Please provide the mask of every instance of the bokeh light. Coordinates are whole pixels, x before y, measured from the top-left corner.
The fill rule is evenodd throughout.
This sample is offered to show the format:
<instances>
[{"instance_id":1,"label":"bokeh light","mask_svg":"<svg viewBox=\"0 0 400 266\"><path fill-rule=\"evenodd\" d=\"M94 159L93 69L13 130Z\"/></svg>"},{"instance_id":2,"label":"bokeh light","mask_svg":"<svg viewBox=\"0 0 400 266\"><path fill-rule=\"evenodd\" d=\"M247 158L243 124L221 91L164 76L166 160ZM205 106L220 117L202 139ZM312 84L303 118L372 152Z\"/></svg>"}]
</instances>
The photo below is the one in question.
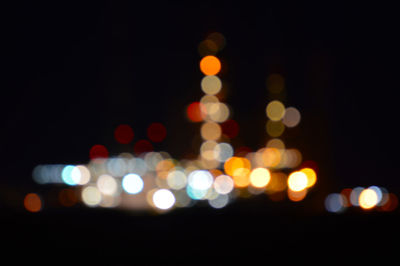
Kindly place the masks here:
<instances>
[{"instance_id":1,"label":"bokeh light","mask_svg":"<svg viewBox=\"0 0 400 266\"><path fill-rule=\"evenodd\" d=\"M222 133L220 125L216 123L212 122L205 122L201 127L201 135L203 139L208 140L217 140L221 137L221 133Z\"/></svg>"},{"instance_id":2,"label":"bokeh light","mask_svg":"<svg viewBox=\"0 0 400 266\"><path fill-rule=\"evenodd\" d=\"M201 87L204 93L208 94L209 95L214 95L220 92L220 91L222 87L222 83L219 77L217 76L204 76L201 82Z\"/></svg>"},{"instance_id":3,"label":"bokeh light","mask_svg":"<svg viewBox=\"0 0 400 266\"><path fill-rule=\"evenodd\" d=\"M150 140L154 142L160 142L164 140L167 134L167 131L164 125L160 123L152 123L147 129L147 135Z\"/></svg>"},{"instance_id":4,"label":"bokeh light","mask_svg":"<svg viewBox=\"0 0 400 266\"><path fill-rule=\"evenodd\" d=\"M229 119L221 124L222 132L223 134L232 139L236 137L238 135L239 131L239 126L237 122L235 120Z\"/></svg>"},{"instance_id":5,"label":"bokeh light","mask_svg":"<svg viewBox=\"0 0 400 266\"><path fill-rule=\"evenodd\" d=\"M194 102L190 104L189 104L187 108L186 109L186 114L189 121L194 122L201 122L205 118L206 110L203 104L199 102Z\"/></svg>"},{"instance_id":6,"label":"bokeh light","mask_svg":"<svg viewBox=\"0 0 400 266\"><path fill-rule=\"evenodd\" d=\"M24 204L25 209L30 212L39 212L42 208L43 204L41 199L39 195L36 193L29 193L25 195L23 204Z\"/></svg>"},{"instance_id":7,"label":"bokeh light","mask_svg":"<svg viewBox=\"0 0 400 266\"><path fill-rule=\"evenodd\" d=\"M153 146L149 141L145 140L140 140L136 142L134 146L134 152L139 155L144 153L153 151Z\"/></svg>"},{"instance_id":8,"label":"bokeh light","mask_svg":"<svg viewBox=\"0 0 400 266\"><path fill-rule=\"evenodd\" d=\"M231 177L227 175L221 175L217 177L216 176L215 182L214 180L213 186L216 192L220 194L226 194L230 193L233 189L234 187L234 183Z\"/></svg>"},{"instance_id":9,"label":"bokeh light","mask_svg":"<svg viewBox=\"0 0 400 266\"><path fill-rule=\"evenodd\" d=\"M188 177L188 184L191 188L204 191L209 189L212 186L213 182L213 177L210 172L209 172L205 170L196 170L192 172L191 172Z\"/></svg>"},{"instance_id":10,"label":"bokeh light","mask_svg":"<svg viewBox=\"0 0 400 266\"><path fill-rule=\"evenodd\" d=\"M344 196L342 194L338 193L330 193L325 199L325 203L324 201L325 207L328 212L337 213L343 212L346 208L346 200Z\"/></svg>"},{"instance_id":11,"label":"bokeh light","mask_svg":"<svg viewBox=\"0 0 400 266\"><path fill-rule=\"evenodd\" d=\"M287 107L282 121L284 125L290 128L297 126L300 122L301 118L301 115L299 111L294 107Z\"/></svg>"},{"instance_id":12,"label":"bokeh light","mask_svg":"<svg viewBox=\"0 0 400 266\"><path fill-rule=\"evenodd\" d=\"M250 174L250 182L253 187L260 188L266 187L270 181L271 177L269 170L265 168L256 168L252 170Z\"/></svg>"},{"instance_id":13,"label":"bokeh light","mask_svg":"<svg viewBox=\"0 0 400 266\"><path fill-rule=\"evenodd\" d=\"M359 206L364 209L370 209L374 207L378 204L379 200L377 192L373 189L369 188L362 190L359 196Z\"/></svg>"},{"instance_id":14,"label":"bokeh light","mask_svg":"<svg viewBox=\"0 0 400 266\"><path fill-rule=\"evenodd\" d=\"M317 176L314 170L310 168L304 168L299 171L303 173L307 176L307 188L311 187L315 184L317 180Z\"/></svg>"},{"instance_id":15,"label":"bokeh light","mask_svg":"<svg viewBox=\"0 0 400 266\"><path fill-rule=\"evenodd\" d=\"M221 69L221 64L220 60L217 57L210 55L202 58L202 59L200 62L200 70L206 75L215 75L219 73Z\"/></svg>"},{"instance_id":16,"label":"bokeh light","mask_svg":"<svg viewBox=\"0 0 400 266\"><path fill-rule=\"evenodd\" d=\"M216 145L213 150L215 154L216 159L220 162L225 162L225 161L233 156L233 148L229 143L225 143L223 142Z\"/></svg>"},{"instance_id":17,"label":"bokeh light","mask_svg":"<svg viewBox=\"0 0 400 266\"><path fill-rule=\"evenodd\" d=\"M115 129L114 133L114 137L116 141L122 144L126 144L130 143L133 139L134 137L134 133L132 129L129 125L125 124L121 124Z\"/></svg>"},{"instance_id":18,"label":"bokeh light","mask_svg":"<svg viewBox=\"0 0 400 266\"><path fill-rule=\"evenodd\" d=\"M298 192L306 189L308 184L308 179L306 174L302 172L298 171L294 171L296 172L291 173L288 178L288 187L293 191Z\"/></svg>"},{"instance_id":19,"label":"bokeh light","mask_svg":"<svg viewBox=\"0 0 400 266\"><path fill-rule=\"evenodd\" d=\"M99 205L101 201L102 197L100 192L98 188L94 186L88 186L83 189L81 194L82 200L87 206L93 207Z\"/></svg>"},{"instance_id":20,"label":"bokeh light","mask_svg":"<svg viewBox=\"0 0 400 266\"><path fill-rule=\"evenodd\" d=\"M216 198L210 199L208 201L211 207L218 209L220 209L226 206L229 202L229 196L224 194L218 194Z\"/></svg>"},{"instance_id":21,"label":"bokeh light","mask_svg":"<svg viewBox=\"0 0 400 266\"><path fill-rule=\"evenodd\" d=\"M156 207L162 210L166 210L172 208L175 203L175 197L172 192L166 189L160 189L155 191L152 197L153 202L155 206Z\"/></svg>"},{"instance_id":22,"label":"bokeh light","mask_svg":"<svg viewBox=\"0 0 400 266\"><path fill-rule=\"evenodd\" d=\"M104 145L99 144L95 144L97 145L92 146L89 153L90 159L103 158L108 158L109 154L109 153L107 149Z\"/></svg>"},{"instance_id":23,"label":"bokeh light","mask_svg":"<svg viewBox=\"0 0 400 266\"><path fill-rule=\"evenodd\" d=\"M281 122L283 121L276 121L268 120L266 126L266 130L269 136L274 137L278 137L282 135L285 129L285 125Z\"/></svg>"},{"instance_id":24,"label":"bokeh light","mask_svg":"<svg viewBox=\"0 0 400 266\"><path fill-rule=\"evenodd\" d=\"M129 194L135 194L139 193L143 190L144 184L143 180L142 179L139 175L132 173L124 176L122 180L122 187L126 193L127 192Z\"/></svg>"},{"instance_id":25,"label":"bokeh light","mask_svg":"<svg viewBox=\"0 0 400 266\"><path fill-rule=\"evenodd\" d=\"M102 193L106 195L112 195L116 193L117 191L118 185L116 181L112 176L105 174L100 176L99 176L96 183L97 183L98 190Z\"/></svg>"},{"instance_id":26,"label":"bokeh light","mask_svg":"<svg viewBox=\"0 0 400 266\"><path fill-rule=\"evenodd\" d=\"M268 118L273 121L278 121L282 119L284 117L285 113L285 107L282 102L281 102L277 100L276 100L269 102L266 108L266 113Z\"/></svg>"},{"instance_id":27,"label":"bokeh light","mask_svg":"<svg viewBox=\"0 0 400 266\"><path fill-rule=\"evenodd\" d=\"M184 172L179 170L175 170L168 173L167 179L167 183L170 188L173 189L177 190L182 189L186 186L187 182L187 178L185 173Z\"/></svg>"}]
</instances>

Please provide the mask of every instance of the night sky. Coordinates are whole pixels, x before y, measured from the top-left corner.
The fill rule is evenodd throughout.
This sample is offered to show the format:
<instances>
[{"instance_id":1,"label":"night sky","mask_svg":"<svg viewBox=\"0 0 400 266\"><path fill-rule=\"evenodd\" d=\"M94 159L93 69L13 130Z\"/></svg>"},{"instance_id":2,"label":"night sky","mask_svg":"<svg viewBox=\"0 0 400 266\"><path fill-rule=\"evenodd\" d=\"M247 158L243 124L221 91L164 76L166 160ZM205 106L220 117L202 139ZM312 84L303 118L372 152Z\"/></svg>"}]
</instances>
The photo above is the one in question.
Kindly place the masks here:
<instances>
[{"instance_id":1,"label":"night sky","mask_svg":"<svg viewBox=\"0 0 400 266\"><path fill-rule=\"evenodd\" d=\"M146 239L151 246L152 232L162 233L166 223L171 230L189 232L189 225L198 224L197 219L211 216L215 223L208 221L204 228L217 232L213 225L220 226L246 213L251 220L239 220L248 226L255 219L260 224L275 216L272 226L304 224L308 230L327 233L309 213L317 213L323 224L336 224L342 229L347 222L353 225L345 229L349 234L364 217L353 213L330 219L322 214L324 197L329 193L338 192L347 187L379 185L400 196L400 184L397 169L399 147L397 130L398 118L398 63L399 59L398 18L393 7L358 5L353 6L328 4L313 5L235 4L228 1L187 3L150 1L143 3L98 2L90 4L55 3L16 3L3 6L1 13L2 59L3 63L0 147L2 161L0 207L10 213L4 224L18 224L30 229L19 231L18 237L40 237L51 228L58 230L55 224L82 215L91 221L99 221L94 231L100 230L105 223L128 225L132 222L145 228L139 239ZM25 214L21 201L27 192L52 190L51 186L43 188L33 182L31 174L35 165L57 163L76 164L89 162L89 148L100 143L109 148L111 155L132 151L133 146L117 144L113 138L114 129L120 124L130 124L135 132L134 142L146 137L146 129L151 122L161 122L167 127L167 138L154 149L167 151L177 159L191 152L194 134L198 134L199 125L187 122L184 111L187 105L201 97L200 81L203 75L199 68L198 45L210 32L222 32L226 39L226 46L218 55L225 67L221 78L228 86L226 101L233 109L233 117L240 125L239 142L255 150L265 144L265 106L269 100L266 85L267 75L279 72L286 80L287 104L297 107L302 115L301 125L286 134L287 145L299 149L305 158L317 162L319 169L318 184L309 200L295 208L289 202L272 204L264 199L250 199L232 206L220 214L202 209L181 210L161 218L127 217L117 211L97 211L81 207L73 210L44 210L39 218ZM85 230L75 223L71 229L56 231L63 236ZM371 214L372 224L378 228L387 218ZM175 235L169 231L162 238L163 243ZM261 238L269 236L267 230L260 230ZM272 238L284 243L279 234L275 233ZM359 236L368 227L364 224L358 232ZM114 234L108 233L106 239L115 240ZM92 225L87 221L84 227L87 232ZM298 217L288 223L286 217ZM252 231L249 240L257 239ZM235 225L230 225L229 230L235 231ZM330 231L327 235L334 236L336 231ZM390 214L392 218L399 220L396 214ZM18 246L18 239L10 241ZM243 235L246 230L237 230ZM201 237L198 232L192 237Z\"/></svg>"}]
</instances>

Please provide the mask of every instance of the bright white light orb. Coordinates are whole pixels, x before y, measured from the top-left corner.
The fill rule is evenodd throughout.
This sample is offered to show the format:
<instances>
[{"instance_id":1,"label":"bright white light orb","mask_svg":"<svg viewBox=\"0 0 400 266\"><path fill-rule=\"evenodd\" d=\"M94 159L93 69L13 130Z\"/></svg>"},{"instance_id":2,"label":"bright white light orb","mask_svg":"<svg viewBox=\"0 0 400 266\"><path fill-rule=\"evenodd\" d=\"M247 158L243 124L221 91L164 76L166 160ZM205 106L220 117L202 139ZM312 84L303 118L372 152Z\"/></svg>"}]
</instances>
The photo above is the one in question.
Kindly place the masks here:
<instances>
[{"instance_id":1,"label":"bright white light orb","mask_svg":"<svg viewBox=\"0 0 400 266\"><path fill-rule=\"evenodd\" d=\"M155 192L154 193L152 198L153 200L154 205L158 208L164 210L170 209L175 203L175 198L172 192L166 189L160 189Z\"/></svg>"},{"instance_id":2,"label":"bright white light orb","mask_svg":"<svg viewBox=\"0 0 400 266\"><path fill-rule=\"evenodd\" d=\"M144 185L144 183L142 179L139 175L135 174L128 174L124 176L122 182L122 187L126 193L127 192L129 194L136 194L140 193L143 189Z\"/></svg>"}]
</instances>

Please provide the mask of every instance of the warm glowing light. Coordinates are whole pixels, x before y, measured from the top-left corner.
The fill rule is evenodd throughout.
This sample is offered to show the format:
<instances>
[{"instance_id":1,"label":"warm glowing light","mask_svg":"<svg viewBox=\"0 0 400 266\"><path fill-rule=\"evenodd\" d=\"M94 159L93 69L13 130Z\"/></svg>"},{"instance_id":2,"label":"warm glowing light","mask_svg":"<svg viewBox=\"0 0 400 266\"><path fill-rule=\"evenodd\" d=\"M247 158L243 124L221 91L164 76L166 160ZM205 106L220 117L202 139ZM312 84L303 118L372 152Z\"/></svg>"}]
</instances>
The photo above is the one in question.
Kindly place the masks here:
<instances>
[{"instance_id":1,"label":"warm glowing light","mask_svg":"<svg viewBox=\"0 0 400 266\"><path fill-rule=\"evenodd\" d=\"M285 129L285 127L282 121L276 121L268 120L266 126L266 130L269 136L270 135L272 137L278 137L282 135Z\"/></svg>"},{"instance_id":2,"label":"warm glowing light","mask_svg":"<svg viewBox=\"0 0 400 266\"><path fill-rule=\"evenodd\" d=\"M289 108L286 108L285 114L282 121L284 125L290 128L293 127L297 126L300 122L301 118L301 114L300 113L296 108L292 107L287 107Z\"/></svg>"},{"instance_id":3,"label":"warm glowing light","mask_svg":"<svg viewBox=\"0 0 400 266\"><path fill-rule=\"evenodd\" d=\"M156 166L155 169L157 173L157 176L163 179L166 179L168 174L175 166L175 165L172 159L166 159L159 161Z\"/></svg>"},{"instance_id":4,"label":"warm glowing light","mask_svg":"<svg viewBox=\"0 0 400 266\"><path fill-rule=\"evenodd\" d=\"M362 190L362 191L359 196L359 204L361 208L366 209L370 209L374 207L379 203L378 198L378 196L375 190L370 188L369 188Z\"/></svg>"},{"instance_id":5,"label":"warm glowing light","mask_svg":"<svg viewBox=\"0 0 400 266\"><path fill-rule=\"evenodd\" d=\"M225 161L224 165L224 169L226 174L232 176L234 176L234 174L237 169L244 168L250 171L251 167L251 164L249 160L245 158L239 157L232 157Z\"/></svg>"},{"instance_id":6,"label":"warm glowing light","mask_svg":"<svg viewBox=\"0 0 400 266\"><path fill-rule=\"evenodd\" d=\"M215 103L207 105L208 118L215 122L221 123L226 121L229 117L230 113L230 111L228 107L225 103Z\"/></svg>"},{"instance_id":7,"label":"warm glowing light","mask_svg":"<svg viewBox=\"0 0 400 266\"><path fill-rule=\"evenodd\" d=\"M97 181L97 186L100 192L106 195L112 195L116 193L117 191L118 186L116 181L112 176L106 174L99 176L99 177Z\"/></svg>"},{"instance_id":8,"label":"warm glowing light","mask_svg":"<svg viewBox=\"0 0 400 266\"><path fill-rule=\"evenodd\" d=\"M234 185L237 187L242 188L247 187L250 183L250 170L247 168L236 168L238 169L234 170L233 177Z\"/></svg>"},{"instance_id":9,"label":"warm glowing light","mask_svg":"<svg viewBox=\"0 0 400 266\"><path fill-rule=\"evenodd\" d=\"M90 179L91 179L91 175L89 170L86 166L82 165L79 165L75 167L79 172L79 178L78 178L75 180L74 181L75 183L80 185L84 185L88 183L89 183ZM73 175L73 179L75 176L76 175Z\"/></svg>"},{"instance_id":10,"label":"warm glowing light","mask_svg":"<svg viewBox=\"0 0 400 266\"><path fill-rule=\"evenodd\" d=\"M218 51L222 50L225 47L226 43L225 37L221 33L217 32L213 32L207 36L207 40L209 40L213 42L218 48Z\"/></svg>"},{"instance_id":11,"label":"warm glowing light","mask_svg":"<svg viewBox=\"0 0 400 266\"><path fill-rule=\"evenodd\" d=\"M265 166L266 167L274 167L278 166L281 160L281 153L278 149L274 148L266 148L261 150L261 165Z\"/></svg>"},{"instance_id":12,"label":"warm glowing light","mask_svg":"<svg viewBox=\"0 0 400 266\"><path fill-rule=\"evenodd\" d=\"M219 125L219 124L212 122L205 122L201 127L201 135L203 139L208 140L218 140L221 136L221 128Z\"/></svg>"},{"instance_id":13,"label":"warm glowing light","mask_svg":"<svg viewBox=\"0 0 400 266\"><path fill-rule=\"evenodd\" d=\"M256 168L252 170L250 174L250 182L253 187L260 188L266 187L270 181L271 177L269 170L265 168Z\"/></svg>"},{"instance_id":14,"label":"warm glowing light","mask_svg":"<svg viewBox=\"0 0 400 266\"><path fill-rule=\"evenodd\" d=\"M100 204L102 197L100 192L97 187L91 186L87 186L89 187L85 187L82 191L82 200L86 205L91 206L96 206Z\"/></svg>"},{"instance_id":15,"label":"warm glowing light","mask_svg":"<svg viewBox=\"0 0 400 266\"><path fill-rule=\"evenodd\" d=\"M307 192L308 191L304 189L299 191L294 191L290 189L286 192L288 193L288 198L292 201L297 202L303 200L306 196Z\"/></svg>"},{"instance_id":16,"label":"warm glowing light","mask_svg":"<svg viewBox=\"0 0 400 266\"><path fill-rule=\"evenodd\" d=\"M98 144L96 145L95 145L91 148L89 153L90 157L90 159L103 158L107 158L109 154L107 148L103 145Z\"/></svg>"},{"instance_id":17,"label":"warm glowing light","mask_svg":"<svg viewBox=\"0 0 400 266\"><path fill-rule=\"evenodd\" d=\"M214 141L204 141L200 147L200 154L204 159L208 160L212 160L216 159L216 154L214 150L218 143Z\"/></svg>"},{"instance_id":18,"label":"warm glowing light","mask_svg":"<svg viewBox=\"0 0 400 266\"><path fill-rule=\"evenodd\" d=\"M39 195L35 193L27 193L24 199L24 206L27 211L32 212L39 212L42 208L42 201Z\"/></svg>"},{"instance_id":19,"label":"warm glowing light","mask_svg":"<svg viewBox=\"0 0 400 266\"><path fill-rule=\"evenodd\" d=\"M216 54L217 50L218 52L218 47L216 43L212 40L206 39L200 43L198 47L198 51L200 55L204 56L212 54Z\"/></svg>"},{"instance_id":20,"label":"warm glowing light","mask_svg":"<svg viewBox=\"0 0 400 266\"><path fill-rule=\"evenodd\" d=\"M308 180L307 176L305 173L298 171L291 173L288 178L288 186L290 190L297 192L301 191L307 188Z\"/></svg>"},{"instance_id":21,"label":"warm glowing light","mask_svg":"<svg viewBox=\"0 0 400 266\"><path fill-rule=\"evenodd\" d=\"M294 168L300 165L300 164L302 160L302 156L299 150L295 149L287 149L283 151L282 152L282 158L280 163L279 166L283 168Z\"/></svg>"},{"instance_id":22,"label":"warm glowing light","mask_svg":"<svg viewBox=\"0 0 400 266\"><path fill-rule=\"evenodd\" d=\"M267 191L268 193L270 192L274 193L276 192L280 192L286 189L287 185L287 175L281 172L274 172L272 173L271 174L271 179L267 187Z\"/></svg>"},{"instance_id":23,"label":"warm glowing light","mask_svg":"<svg viewBox=\"0 0 400 266\"><path fill-rule=\"evenodd\" d=\"M167 183L170 188L177 190L181 189L185 187L187 183L187 179L186 175L183 171L175 170L177 171L172 171L168 174L167 179Z\"/></svg>"},{"instance_id":24,"label":"warm glowing light","mask_svg":"<svg viewBox=\"0 0 400 266\"><path fill-rule=\"evenodd\" d=\"M284 90L285 84L284 80L282 76L278 74L272 74L268 76L267 81L267 87L270 92L276 94L280 93Z\"/></svg>"},{"instance_id":25,"label":"warm glowing light","mask_svg":"<svg viewBox=\"0 0 400 266\"><path fill-rule=\"evenodd\" d=\"M164 140L166 136L167 132L165 127L163 124L159 123L152 123L147 129L147 135L150 140L154 142L160 142Z\"/></svg>"},{"instance_id":26,"label":"warm glowing light","mask_svg":"<svg viewBox=\"0 0 400 266\"><path fill-rule=\"evenodd\" d=\"M129 125L124 124L120 124L115 130L114 133L114 137L116 140L118 142L122 144L126 144L130 143L133 139L134 135L134 133L132 129Z\"/></svg>"},{"instance_id":27,"label":"warm glowing light","mask_svg":"<svg viewBox=\"0 0 400 266\"><path fill-rule=\"evenodd\" d=\"M274 148L280 150L286 149L285 148L285 144L281 139L277 138L272 138L274 139L269 140L266 145L267 148Z\"/></svg>"},{"instance_id":28,"label":"warm glowing light","mask_svg":"<svg viewBox=\"0 0 400 266\"><path fill-rule=\"evenodd\" d=\"M285 113L285 106L280 101L276 100L274 100L269 103L266 108L266 113L268 118L273 121L278 121L282 119L284 117Z\"/></svg>"},{"instance_id":29,"label":"warm glowing light","mask_svg":"<svg viewBox=\"0 0 400 266\"><path fill-rule=\"evenodd\" d=\"M162 210L166 210L172 208L175 203L175 198L172 192L166 189L160 189L156 191L155 191L152 197L153 202L155 206L156 207Z\"/></svg>"},{"instance_id":30,"label":"warm glowing light","mask_svg":"<svg viewBox=\"0 0 400 266\"><path fill-rule=\"evenodd\" d=\"M204 93L208 94L209 95L214 95L220 92L220 91L222 87L222 83L218 76L206 76L202 79L201 83L201 87Z\"/></svg>"},{"instance_id":31,"label":"warm glowing light","mask_svg":"<svg viewBox=\"0 0 400 266\"><path fill-rule=\"evenodd\" d=\"M307 188L311 187L316 183L317 177L317 176L314 170L310 168L304 168L299 171L302 172L307 176Z\"/></svg>"},{"instance_id":32,"label":"warm glowing light","mask_svg":"<svg viewBox=\"0 0 400 266\"><path fill-rule=\"evenodd\" d=\"M129 194L135 194L140 193L143 189L144 183L142 179L139 175L131 173L124 176L122 180L122 188Z\"/></svg>"},{"instance_id":33,"label":"warm glowing light","mask_svg":"<svg viewBox=\"0 0 400 266\"><path fill-rule=\"evenodd\" d=\"M230 193L233 189L234 187L234 183L231 177L227 175L221 175L217 177L216 178L213 185L216 192L220 194L226 194Z\"/></svg>"},{"instance_id":34,"label":"warm glowing light","mask_svg":"<svg viewBox=\"0 0 400 266\"><path fill-rule=\"evenodd\" d=\"M199 122L203 121L204 118L206 113L206 109L205 109L204 105L199 102L193 102L187 107L186 112L187 118L192 122Z\"/></svg>"},{"instance_id":35,"label":"warm glowing light","mask_svg":"<svg viewBox=\"0 0 400 266\"><path fill-rule=\"evenodd\" d=\"M202 59L200 62L200 70L206 75L215 75L219 73L221 69L221 64L218 58L214 56L209 55L202 58Z\"/></svg>"}]
</instances>

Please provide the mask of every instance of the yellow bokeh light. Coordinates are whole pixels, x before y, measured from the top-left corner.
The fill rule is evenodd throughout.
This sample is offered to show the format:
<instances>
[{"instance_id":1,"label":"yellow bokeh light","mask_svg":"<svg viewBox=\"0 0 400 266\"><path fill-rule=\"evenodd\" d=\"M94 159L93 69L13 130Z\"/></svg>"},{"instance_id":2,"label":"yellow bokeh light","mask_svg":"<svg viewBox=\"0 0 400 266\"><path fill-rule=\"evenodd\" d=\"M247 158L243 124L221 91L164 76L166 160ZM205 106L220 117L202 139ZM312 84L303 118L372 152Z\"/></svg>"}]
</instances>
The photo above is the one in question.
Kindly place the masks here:
<instances>
[{"instance_id":1,"label":"yellow bokeh light","mask_svg":"<svg viewBox=\"0 0 400 266\"><path fill-rule=\"evenodd\" d=\"M224 169L226 174L232 176L234 176L234 174L237 169L244 168L250 171L251 167L251 164L249 160L245 158L239 157L232 157L225 161L224 165Z\"/></svg>"},{"instance_id":2,"label":"yellow bokeh light","mask_svg":"<svg viewBox=\"0 0 400 266\"><path fill-rule=\"evenodd\" d=\"M290 190L297 192L301 191L307 188L308 180L307 176L305 173L298 171L291 173L288 178L288 186Z\"/></svg>"},{"instance_id":3,"label":"yellow bokeh light","mask_svg":"<svg viewBox=\"0 0 400 266\"><path fill-rule=\"evenodd\" d=\"M317 176L315 171L313 169L309 168L304 168L299 171L304 173L305 174L306 174L308 182L307 183L307 188L311 187L315 184L317 180Z\"/></svg>"},{"instance_id":4,"label":"yellow bokeh light","mask_svg":"<svg viewBox=\"0 0 400 266\"><path fill-rule=\"evenodd\" d=\"M374 207L378 204L378 199L379 199L376 191L372 189L364 189L360 194L358 199L360 207L361 207L364 209L370 209Z\"/></svg>"},{"instance_id":5,"label":"yellow bokeh light","mask_svg":"<svg viewBox=\"0 0 400 266\"><path fill-rule=\"evenodd\" d=\"M271 177L269 170L265 168L255 168L257 169L253 169L250 174L250 181L251 185L257 188L262 188L267 186L270 181Z\"/></svg>"},{"instance_id":6,"label":"yellow bokeh light","mask_svg":"<svg viewBox=\"0 0 400 266\"><path fill-rule=\"evenodd\" d=\"M201 87L204 93L208 94L209 95L214 95L220 92L220 91L222 87L222 83L218 76L206 76L202 79L201 83Z\"/></svg>"},{"instance_id":7,"label":"yellow bokeh light","mask_svg":"<svg viewBox=\"0 0 400 266\"><path fill-rule=\"evenodd\" d=\"M278 137L282 135L284 131L285 127L282 121L276 121L268 120L266 126L266 130L269 136L270 135L272 137Z\"/></svg>"},{"instance_id":8,"label":"yellow bokeh light","mask_svg":"<svg viewBox=\"0 0 400 266\"><path fill-rule=\"evenodd\" d=\"M285 149L285 144L281 139L277 138L272 138L274 139L269 140L266 145L267 149L268 148Z\"/></svg>"},{"instance_id":9,"label":"yellow bokeh light","mask_svg":"<svg viewBox=\"0 0 400 266\"><path fill-rule=\"evenodd\" d=\"M202 59L200 62L200 70L206 75L215 75L219 73L221 69L221 64L220 60L217 57L210 55L202 58Z\"/></svg>"},{"instance_id":10,"label":"yellow bokeh light","mask_svg":"<svg viewBox=\"0 0 400 266\"><path fill-rule=\"evenodd\" d=\"M221 137L222 131L220 125L214 122L205 122L201 127L201 135L203 139L208 140L217 140Z\"/></svg>"},{"instance_id":11,"label":"yellow bokeh light","mask_svg":"<svg viewBox=\"0 0 400 266\"><path fill-rule=\"evenodd\" d=\"M273 121L278 121L282 119L284 117L285 113L285 107L282 102L278 101L279 100L274 100L269 103L266 108L266 113L268 118Z\"/></svg>"}]
</instances>

